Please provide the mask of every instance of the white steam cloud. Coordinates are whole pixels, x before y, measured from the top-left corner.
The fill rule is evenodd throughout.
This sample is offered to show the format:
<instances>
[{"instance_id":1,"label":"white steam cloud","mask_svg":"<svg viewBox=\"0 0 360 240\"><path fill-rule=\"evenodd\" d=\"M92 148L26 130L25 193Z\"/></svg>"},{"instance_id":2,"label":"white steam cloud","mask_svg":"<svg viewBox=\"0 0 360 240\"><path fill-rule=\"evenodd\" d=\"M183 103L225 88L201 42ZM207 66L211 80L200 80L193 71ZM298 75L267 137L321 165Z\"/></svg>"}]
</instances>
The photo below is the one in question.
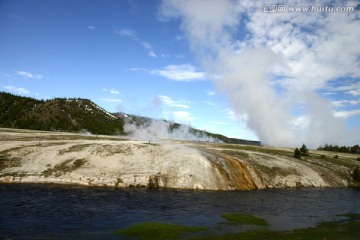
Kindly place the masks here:
<instances>
[{"instance_id":1,"label":"white steam cloud","mask_svg":"<svg viewBox=\"0 0 360 240\"><path fill-rule=\"evenodd\" d=\"M173 123L165 121L157 120L153 120L149 119L144 123L140 124L140 125L133 122L126 123L124 126L124 130L128 135L128 136L137 140L154 142L155 141L160 141L165 139L186 140L190 141L213 142L221 142L220 140L211 137L207 135L203 132L193 132L190 126L181 124L176 126L176 128L172 128Z\"/></svg>"},{"instance_id":2,"label":"white steam cloud","mask_svg":"<svg viewBox=\"0 0 360 240\"><path fill-rule=\"evenodd\" d=\"M236 115L247 115L247 126L255 132L263 143L268 145L297 146L304 143L313 148L325 143L334 144L355 144L360 142L360 132L358 128L350 133L343 119L336 117L330 101L321 92L334 90L337 95L336 89L330 89L329 84L335 82L334 86L355 86L354 82L359 81L360 73L360 49L357 44L360 37L359 11L355 9L360 4L356 1L330 1L333 6L355 6L354 12L301 12L267 13L262 12L263 4L279 4L279 1L227 0L164 0L160 9L163 19L179 18L182 22L180 27L190 44L191 49L208 73L220 91L228 96ZM313 6L315 1L291 1L291 6ZM329 1L316 1L316 5L330 4ZM285 7L290 7L290 3L285 2Z\"/></svg>"}]
</instances>

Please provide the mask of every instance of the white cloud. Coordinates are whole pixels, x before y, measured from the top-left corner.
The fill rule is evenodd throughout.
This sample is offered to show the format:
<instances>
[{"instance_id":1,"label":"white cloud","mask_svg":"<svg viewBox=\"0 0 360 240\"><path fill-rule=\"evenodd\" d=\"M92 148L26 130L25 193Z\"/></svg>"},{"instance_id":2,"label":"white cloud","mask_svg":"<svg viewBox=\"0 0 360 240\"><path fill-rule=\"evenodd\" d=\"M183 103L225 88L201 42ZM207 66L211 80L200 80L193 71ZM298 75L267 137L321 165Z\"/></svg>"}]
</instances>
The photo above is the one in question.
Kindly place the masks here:
<instances>
[{"instance_id":1,"label":"white cloud","mask_svg":"<svg viewBox=\"0 0 360 240\"><path fill-rule=\"evenodd\" d=\"M184 64L180 65L168 65L164 67L161 69L154 69L150 70L146 68L139 68L137 67L128 69L131 71L142 71L146 72L150 74L161 76L173 81L178 81L187 82L194 81L205 80L205 74L204 72L196 71L195 67L190 64Z\"/></svg>"},{"instance_id":2,"label":"white cloud","mask_svg":"<svg viewBox=\"0 0 360 240\"><path fill-rule=\"evenodd\" d=\"M136 33L134 30L128 29L123 29L119 31L115 31L116 34L123 36L127 36L133 38L137 40Z\"/></svg>"},{"instance_id":3,"label":"white cloud","mask_svg":"<svg viewBox=\"0 0 360 240\"><path fill-rule=\"evenodd\" d=\"M216 95L215 91L206 90L206 92L208 96L212 96Z\"/></svg>"},{"instance_id":4,"label":"white cloud","mask_svg":"<svg viewBox=\"0 0 360 240\"><path fill-rule=\"evenodd\" d=\"M110 93L113 94L119 94L120 92L118 90L114 89L110 89Z\"/></svg>"},{"instance_id":5,"label":"white cloud","mask_svg":"<svg viewBox=\"0 0 360 240\"><path fill-rule=\"evenodd\" d=\"M307 116L300 116L296 118L292 121L293 126L297 128L300 127L298 128L306 129L309 125L311 123L311 119Z\"/></svg>"},{"instance_id":6,"label":"white cloud","mask_svg":"<svg viewBox=\"0 0 360 240\"><path fill-rule=\"evenodd\" d=\"M121 99L113 98L103 98L99 99L99 100L107 102L116 103L120 103L123 101Z\"/></svg>"},{"instance_id":7,"label":"white cloud","mask_svg":"<svg viewBox=\"0 0 360 240\"><path fill-rule=\"evenodd\" d=\"M139 43L147 52L149 57L153 58L157 58L157 55L151 44L151 43L142 40L137 36L136 31L135 31L131 29L123 29L119 31L115 31L115 33L121 36L124 36L129 37Z\"/></svg>"},{"instance_id":8,"label":"white cloud","mask_svg":"<svg viewBox=\"0 0 360 240\"><path fill-rule=\"evenodd\" d=\"M170 107L178 108L182 108L187 109L191 107L187 104L191 102L184 100L176 101L167 96L162 95L158 95L156 98L161 102L166 105Z\"/></svg>"},{"instance_id":9,"label":"white cloud","mask_svg":"<svg viewBox=\"0 0 360 240\"><path fill-rule=\"evenodd\" d=\"M41 80L43 77L43 75L39 74L34 74L29 72L23 71L16 71L16 73L17 75L23 77L21 78L30 79Z\"/></svg>"},{"instance_id":10,"label":"white cloud","mask_svg":"<svg viewBox=\"0 0 360 240\"><path fill-rule=\"evenodd\" d=\"M171 56L169 54L165 54L163 53L159 55L163 58L169 58Z\"/></svg>"},{"instance_id":11,"label":"white cloud","mask_svg":"<svg viewBox=\"0 0 360 240\"><path fill-rule=\"evenodd\" d=\"M348 91L346 93L350 94L356 97L359 96L360 96L360 89L356 89Z\"/></svg>"},{"instance_id":12,"label":"white cloud","mask_svg":"<svg viewBox=\"0 0 360 240\"><path fill-rule=\"evenodd\" d=\"M103 89L104 92L110 92L108 93L116 95L120 94L120 91L114 88L110 88L112 89Z\"/></svg>"},{"instance_id":13,"label":"white cloud","mask_svg":"<svg viewBox=\"0 0 360 240\"><path fill-rule=\"evenodd\" d=\"M218 104L214 102L210 101L202 101L205 103L211 106L215 106L213 107L218 106Z\"/></svg>"},{"instance_id":14,"label":"white cloud","mask_svg":"<svg viewBox=\"0 0 360 240\"><path fill-rule=\"evenodd\" d=\"M236 115L234 111L230 109L225 109L224 112L228 119L235 120L236 120L236 116L234 115Z\"/></svg>"},{"instance_id":15,"label":"white cloud","mask_svg":"<svg viewBox=\"0 0 360 240\"><path fill-rule=\"evenodd\" d=\"M285 68L282 69L286 75L291 76L286 83L286 87L313 89L320 89L325 87L329 81L342 77L351 77L356 78L360 77L360 67L358 41L360 37L360 25L357 17L359 13L351 12L338 14L334 13L315 13L309 12L278 14L267 14L260 11L261 4L255 1L243 1L240 5L240 10L239 14L246 15L250 20L246 22L246 26L249 31L249 38L237 42L237 48L241 51L249 47L260 48L266 47L270 49L282 58ZM292 1L290 5L308 5L310 6L314 3L310 1ZM331 1L335 5L344 5L344 1ZM358 4L354 2L348 4Z\"/></svg>"},{"instance_id":16,"label":"white cloud","mask_svg":"<svg viewBox=\"0 0 360 240\"><path fill-rule=\"evenodd\" d=\"M11 92L21 95L26 95L30 94L30 91L24 88L19 88L12 86L6 86L3 88Z\"/></svg>"},{"instance_id":17,"label":"white cloud","mask_svg":"<svg viewBox=\"0 0 360 240\"><path fill-rule=\"evenodd\" d=\"M335 107L353 106L358 105L360 104L360 100L339 100L335 101L332 101L332 105Z\"/></svg>"},{"instance_id":18,"label":"white cloud","mask_svg":"<svg viewBox=\"0 0 360 240\"><path fill-rule=\"evenodd\" d=\"M148 56L153 58L157 58L157 56L155 52L153 51L148 51Z\"/></svg>"},{"instance_id":19,"label":"white cloud","mask_svg":"<svg viewBox=\"0 0 360 240\"><path fill-rule=\"evenodd\" d=\"M142 45L145 49L150 50L152 49L152 45L149 43L144 41L140 43L142 44Z\"/></svg>"},{"instance_id":20,"label":"white cloud","mask_svg":"<svg viewBox=\"0 0 360 240\"><path fill-rule=\"evenodd\" d=\"M357 82L348 84L344 83L340 86L336 87L328 87L328 91L329 90L333 92L345 92L347 94L351 95L355 97L360 96L360 81Z\"/></svg>"},{"instance_id":21,"label":"white cloud","mask_svg":"<svg viewBox=\"0 0 360 240\"><path fill-rule=\"evenodd\" d=\"M86 29L93 30L97 28L91 25L90 25L86 27L88 28Z\"/></svg>"},{"instance_id":22,"label":"white cloud","mask_svg":"<svg viewBox=\"0 0 360 240\"><path fill-rule=\"evenodd\" d=\"M342 85L337 87L329 88L331 91L346 91L360 89L360 82L355 82L357 83L345 84L346 85L342 84Z\"/></svg>"},{"instance_id":23,"label":"white cloud","mask_svg":"<svg viewBox=\"0 0 360 240\"><path fill-rule=\"evenodd\" d=\"M341 118L342 118L346 119L351 117L355 115L359 115L360 113L360 109L356 109L358 110L342 111L338 111L334 113L334 116Z\"/></svg>"},{"instance_id":24,"label":"white cloud","mask_svg":"<svg viewBox=\"0 0 360 240\"><path fill-rule=\"evenodd\" d=\"M196 71L195 67L189 64L184 64L182 65L168 65L166 66L162 69L155 70L151 70L150 73L162 76L170 80L177 81L182 81L186 82L200 80L205 80L205 73L203 72Z\"/></svg>"},{"instance_id":25,"label":"white cloud","mask_svg":"<svg viewBox=\"0 0 360 240\"><path fill-rule=\"evenodd\" d=\"M175 120L176 120L182 123L187 123L192 121L195 120L195 117L190 114L192 113L185 111L174 111L172 112L171 113L171 114Z\"/></svg>"}]
</instances>

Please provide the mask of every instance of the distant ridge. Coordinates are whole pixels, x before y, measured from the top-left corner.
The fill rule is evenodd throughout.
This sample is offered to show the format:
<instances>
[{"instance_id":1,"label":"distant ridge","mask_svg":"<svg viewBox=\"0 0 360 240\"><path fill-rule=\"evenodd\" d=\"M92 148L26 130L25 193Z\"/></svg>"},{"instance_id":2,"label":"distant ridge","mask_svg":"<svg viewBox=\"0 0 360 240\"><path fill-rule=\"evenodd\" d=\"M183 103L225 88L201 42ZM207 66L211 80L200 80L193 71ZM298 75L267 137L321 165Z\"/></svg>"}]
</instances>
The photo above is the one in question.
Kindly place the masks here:
<instances>
[{"instance_id":1,"label":"distant ridge","mask_svg":"<svg viewBox=\"0 0 360 240\"><path fill-rule=\"evenodd\" d=\"M163 120L156 120L149 118L123 113L110 113L97 105L88 99L76 98L57 98L49 100L39 100L27 97L19 96L4 92L0 92L0 127L7 128L14 128L38 130L74 132L87 131L93 134L116 135L127 135L124 131L124 124L129 123L139 126L147 124L150 121L169 121ZM216 134L194 128L190 128L190 132L196 135L207 136L227 143L240 144L260 145L260 141L255 141L233 138L229 138L220 134ZM183 125L177 123L169 122L169 132L179 128Z\"/></svg>"}]
</instances>

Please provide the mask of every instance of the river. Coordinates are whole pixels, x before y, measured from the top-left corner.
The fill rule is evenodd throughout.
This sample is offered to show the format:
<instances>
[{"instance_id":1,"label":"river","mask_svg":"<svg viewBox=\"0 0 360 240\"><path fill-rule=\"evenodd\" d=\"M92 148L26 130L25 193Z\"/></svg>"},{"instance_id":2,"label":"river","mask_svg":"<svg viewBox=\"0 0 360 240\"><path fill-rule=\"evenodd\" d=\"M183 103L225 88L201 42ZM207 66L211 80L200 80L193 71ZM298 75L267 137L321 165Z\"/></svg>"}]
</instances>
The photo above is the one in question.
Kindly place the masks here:
<instances>
[{"instance_id":1,"label":"river","mask_svg":"<svg viewBox=\"0 0 360 240\"><path fill-rule=\"evenodd\" d=\"M37 239L41 238L62 239L123 239L119 235L114 235L114 231L141 222L147 222L151 221L183 224L191 226L203 226L215 229L218 224L224 220L219 215L223 213L240 213L253 215L267 220L272 230L288 230L314 226L322 221L334 220L339 214L354 213L360 213L360 190L348 188L319 188L283 189L244 191L210 191L176 190L130 189L93 188L86 187L26 184L5 184L0 186L0 239Z\"/></svg>"}]
</instances>

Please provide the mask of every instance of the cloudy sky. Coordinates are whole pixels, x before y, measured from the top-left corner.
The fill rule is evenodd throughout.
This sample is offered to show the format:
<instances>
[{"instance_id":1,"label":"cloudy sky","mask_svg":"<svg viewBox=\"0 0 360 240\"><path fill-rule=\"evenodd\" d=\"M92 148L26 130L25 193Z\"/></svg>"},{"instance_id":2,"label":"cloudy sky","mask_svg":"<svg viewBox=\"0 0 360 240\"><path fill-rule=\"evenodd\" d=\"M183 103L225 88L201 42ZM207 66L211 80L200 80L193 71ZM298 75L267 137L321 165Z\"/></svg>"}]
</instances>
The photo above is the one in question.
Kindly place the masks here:
<instances>
[{"instance_id":1,"label":"cloudy sky","mask_svg":"<svg viewBox=\"0 0 360 240\"><path fill-rule=\"evenodd\" d=\"M108 0L104 1L68 0L0 0L0 90L40 99L59 97L75 97L88 98L111 112L123 112L176 121L232 137L260 140L270 145L294 146L304 142L315 147L323 143L340 144L351 144L360 143L360 7L358 1L290 1L279 1L183 0L148 1L144 0ZM294 10L298 6L306 8Z\"/></svg>"}]
</instances>

